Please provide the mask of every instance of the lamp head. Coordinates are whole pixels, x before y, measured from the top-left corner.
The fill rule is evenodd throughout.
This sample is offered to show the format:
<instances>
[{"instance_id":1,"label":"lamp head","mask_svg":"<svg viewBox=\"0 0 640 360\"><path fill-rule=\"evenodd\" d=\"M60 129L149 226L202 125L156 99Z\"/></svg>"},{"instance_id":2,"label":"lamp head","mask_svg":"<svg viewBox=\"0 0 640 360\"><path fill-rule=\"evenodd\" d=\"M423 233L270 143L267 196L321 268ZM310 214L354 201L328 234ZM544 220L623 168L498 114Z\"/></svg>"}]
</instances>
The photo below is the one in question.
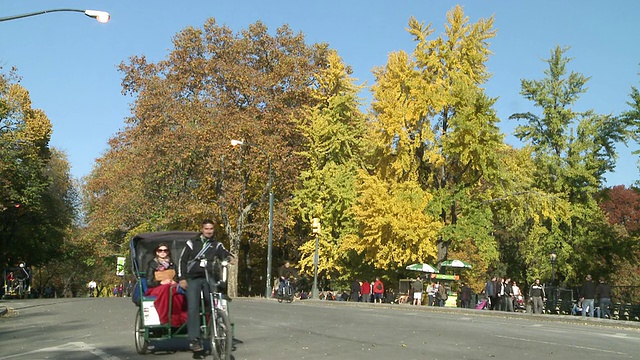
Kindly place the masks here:
<instances>
[{"instance_id":1,"label":"lamp head","mask_svg":"<svg viewBox=\"0 0 640 360\"><path fill-rule=\"evenodd\" d=\"M107 23L110 19L110 14L107 12L95 10L87 10L83 13L85 13L85 15L96 19L98 22L103 23Z\"/></svg>"},{"instance_id":2,"label":"lamp head","mask_svg":"<svg viewBox=\"0 0 640 360\"><path fill-rule=\"evenodd\" d=\"M555 262L557 258L557 254L554 249L554 251L552 251L549 255L550 260L552 263L556 263Z\"/></svg>"}]
</instances>

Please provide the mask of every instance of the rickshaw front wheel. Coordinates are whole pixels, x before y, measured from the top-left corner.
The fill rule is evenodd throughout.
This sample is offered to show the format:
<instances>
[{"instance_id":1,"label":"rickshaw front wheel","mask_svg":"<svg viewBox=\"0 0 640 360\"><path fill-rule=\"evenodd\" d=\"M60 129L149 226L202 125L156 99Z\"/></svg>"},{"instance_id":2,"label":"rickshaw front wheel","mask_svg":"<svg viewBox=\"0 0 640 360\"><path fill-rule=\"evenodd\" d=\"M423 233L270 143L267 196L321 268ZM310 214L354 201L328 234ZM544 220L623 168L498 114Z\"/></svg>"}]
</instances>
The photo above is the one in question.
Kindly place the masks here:
<instances>
[{"instance_id":1,"label":"rickshaw front wheel","mask_svg":"<svg viewBox=\"0 0 640 360\"><path fill-rule=\"evenodd\" d=\"M211 316L208 324L209 328L210 338L211 353L214 359L215 360L230 360L232 345L231 327L229 318L226 312L218 308L215 312L215 322ZM214 335L213 327L216 327L217 336Z\"/></svg>"},{"instance_id":2,"label":"rickshaw front wheel","mask_svg":"<svg viewBox=\"0 0 640 360\"><path fill-rule=\"evenodd\" d=\"M137 309L134 330L135 344L137 353L143 355L148 352L149 341L145 339L145 330L143 322L143 319L141 315L140 309Z\"/></svg>"}]
</instances>

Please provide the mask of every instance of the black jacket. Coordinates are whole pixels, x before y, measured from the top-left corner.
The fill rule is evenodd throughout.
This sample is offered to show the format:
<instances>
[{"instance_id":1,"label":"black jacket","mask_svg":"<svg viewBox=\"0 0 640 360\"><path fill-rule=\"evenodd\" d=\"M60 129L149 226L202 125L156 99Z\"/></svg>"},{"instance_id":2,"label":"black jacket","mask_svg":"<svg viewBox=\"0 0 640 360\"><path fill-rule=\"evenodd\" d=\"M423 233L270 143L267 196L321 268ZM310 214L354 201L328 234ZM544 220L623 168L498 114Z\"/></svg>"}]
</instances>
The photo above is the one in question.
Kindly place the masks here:
<instances>
[{"instance_id":1,"label":"black jacket","mask_svg":"<svg viewBox=\"0 0 640 360\"><path fill-rule=\"evenodd\" d=\"M292 267L287 267L283 265L279 269L278 273L280 278L288 279L291 278L297 278L298 274L296 269Z\"/></svg>"},{"instance_id":2,"label":"black jacket","mask_svg":"<svg viewBox=\"0 0 640 360\"><path fill-rule=\"evenodd\" d=\"M611 299L611 286L604 282L602 282L597 285L595 292L598 299L607 298Z\"/></svg>"},{"instance_id":3,"label":"black jacket","mask_svg":"<svg viewBox=\"0 0 640 360\"><path fill-rule=\"evenodd\" d=\"M187 241L186 245L181 253L178 268L178 278L179 280L205 277L205 269L199 265L199 262L189 268L189 262L195 258L201 250L206 242L210 242L211 244L202 257L208 260L208 265L211 266L214 259L223 260L233 255L230 252L224 248L223 244L214 239L208 239L201 235Z\"/></svg>"},{"instance_id":4,"label":"black jacket","mask_svg":"<svg viewBox=\"0 0 640 360\"><path fill-rule=\"evenodd\" d=\"M595 299L595 292L596 286L594 282L590 280L584 282L582 289L582 293L581 294L583 298L588 299Z\"/></svg>"},{"instance_id":5,"label":"black jacket","mask_svg":"<svg viewBox=\"0 0 640 360\"><path fill-rule=\"evenodd\" d=\"M159 270L160 271L167 270L163 268L159 265L159 263L154 259L152 259L148 264L147 270L146 271L147 287L150 288L156 287L160 285L160 282L156 281L155 278L155 272ZM171 269L175 270L175 265L171 262L170 265L167 269Z\"/></svg>"}]
</instances>

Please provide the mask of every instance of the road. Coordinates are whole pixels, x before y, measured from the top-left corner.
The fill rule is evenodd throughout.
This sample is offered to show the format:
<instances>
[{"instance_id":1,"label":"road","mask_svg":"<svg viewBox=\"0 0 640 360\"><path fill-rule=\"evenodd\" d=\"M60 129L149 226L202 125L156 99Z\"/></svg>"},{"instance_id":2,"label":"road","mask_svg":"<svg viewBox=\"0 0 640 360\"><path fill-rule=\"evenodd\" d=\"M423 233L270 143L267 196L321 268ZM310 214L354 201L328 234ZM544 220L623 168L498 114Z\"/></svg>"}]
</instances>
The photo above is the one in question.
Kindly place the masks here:
<instances>
[{"instance_id":1,"label":"road","mask_svg":"<svg viewBox=\"0 0 640 360\"><path fill-rule=\"evenodd\" d=\"M289 304L263 299L235 299L230 305L236 343L233 359L398 359L542 359L640 359L640 324L617 321L548 315L515 314L507 316L503 313L473 310L418 307L407 305L363 304L317 301L299 301ZM126 298L75 298L71 299L46 299L1 301L0 305L15 309L0 319L0 359L88 359L109 360L132 359L190 359L194 356L184 349L173 353L162 352L143 356L136 353L133 340L133 330L136 307ZM179 349L185 343L175 342Z\"/></svg>"}]
</instances>

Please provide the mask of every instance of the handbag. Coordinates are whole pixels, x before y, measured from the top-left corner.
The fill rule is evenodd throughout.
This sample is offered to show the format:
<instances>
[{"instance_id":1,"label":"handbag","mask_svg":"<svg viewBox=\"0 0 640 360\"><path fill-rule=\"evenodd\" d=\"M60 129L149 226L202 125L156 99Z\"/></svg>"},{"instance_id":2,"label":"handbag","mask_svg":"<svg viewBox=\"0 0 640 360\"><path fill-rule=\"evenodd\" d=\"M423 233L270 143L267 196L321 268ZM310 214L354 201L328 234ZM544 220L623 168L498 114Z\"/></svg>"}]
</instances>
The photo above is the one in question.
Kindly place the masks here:
<instances>
[{"instance_id":1,"label":"handbag","mask_svg":"<svg viewBox=\"0 0 640 360\"><path fill-rule=\"evenodd\" d=\"M162 282L160 281L167 280L173 280L175 277L176 273L174 269L164 269L166 270L159 271L155 271L154 273L154 277L155 281Z\"/></svg>"}]
</instances>

